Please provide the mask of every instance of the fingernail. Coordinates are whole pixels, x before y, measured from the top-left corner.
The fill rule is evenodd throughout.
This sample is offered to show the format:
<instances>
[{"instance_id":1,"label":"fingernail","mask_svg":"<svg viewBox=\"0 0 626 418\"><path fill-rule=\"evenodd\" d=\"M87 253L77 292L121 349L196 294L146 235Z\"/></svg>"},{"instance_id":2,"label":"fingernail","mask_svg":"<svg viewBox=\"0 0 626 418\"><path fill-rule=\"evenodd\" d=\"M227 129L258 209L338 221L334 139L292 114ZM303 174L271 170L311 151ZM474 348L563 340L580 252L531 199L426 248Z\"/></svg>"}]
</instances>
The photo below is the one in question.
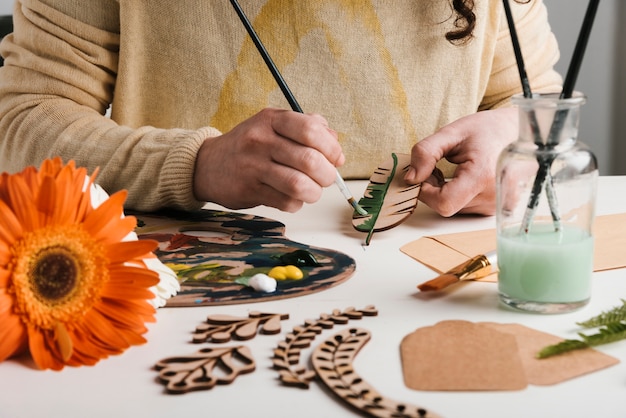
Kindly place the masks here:
<instances>
[{"instance_id":1,"label":"fingernail","mask_svg":"<svg viewBox=\"0 0 626 418\"><path fill-rule=\"evenodd\" d=\"M410 167L408 171L405 175L404 179L407 181L414 181L417 173L415 169L416 168Z\"/></svg>"}]
</instances>

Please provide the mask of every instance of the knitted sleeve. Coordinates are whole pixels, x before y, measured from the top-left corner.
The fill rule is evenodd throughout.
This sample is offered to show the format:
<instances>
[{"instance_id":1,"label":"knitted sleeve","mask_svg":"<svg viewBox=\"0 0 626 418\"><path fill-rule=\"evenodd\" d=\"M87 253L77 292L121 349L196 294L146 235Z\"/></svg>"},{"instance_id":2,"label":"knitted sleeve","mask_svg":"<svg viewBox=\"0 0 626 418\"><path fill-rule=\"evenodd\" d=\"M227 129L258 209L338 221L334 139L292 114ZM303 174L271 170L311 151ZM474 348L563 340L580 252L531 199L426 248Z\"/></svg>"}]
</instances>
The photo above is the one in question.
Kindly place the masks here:
<instances>
[{"instance_id":1,"label":"knitted sleeve","mask_svg":"<svg viewBox=\"0 0 626 418\"><path fill-rule=\"evenodd\" d=\"M37 166L46 158L60 156L66 161L72 159L92 172L97 167L101 168L96 182L110 193L125 188L129 193L127 207L139 210L152 210L162 207L198 209L203 203L194 199L192 187L193 173L197 151L205 138L219 134L216 130L205 128L197 130L159 129L148 127L132 128L119 125L104 115L113 98L118 62L119 38L119 6L116 1L106 0L83 2L78 9L74 1L55 1L53 7L38 0L20 0L14 10L14 33L6 37L0 45L0 52L5 58L5 64L0 70L0 171L16 172L31 164ZM73 17L63 12L63 7L74 8Z\"/></svg>"}]
</instances>

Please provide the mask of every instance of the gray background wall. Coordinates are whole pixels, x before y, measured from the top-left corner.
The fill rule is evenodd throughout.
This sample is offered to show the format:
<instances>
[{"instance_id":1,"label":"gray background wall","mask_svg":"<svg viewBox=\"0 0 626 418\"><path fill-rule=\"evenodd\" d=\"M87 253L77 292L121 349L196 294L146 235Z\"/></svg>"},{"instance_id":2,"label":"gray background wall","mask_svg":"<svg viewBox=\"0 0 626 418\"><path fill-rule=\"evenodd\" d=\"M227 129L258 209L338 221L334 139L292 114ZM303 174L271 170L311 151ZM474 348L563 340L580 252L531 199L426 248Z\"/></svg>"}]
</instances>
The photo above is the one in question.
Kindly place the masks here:
<instances>
[{"instance_id":1,"label":"gray background wall","mask_svg":"<svg viewBox=\"0 0 626 418\"><path fill-rule=\"evenodd\" d=\"M623 76L626 70L625 45L617 40L626 37L626 29L620 27L619 22L624 22L626 18L626 3L622 0L602 0L600 4L575 88L587 95L587 102L582 109L579 139L589 145L598 159L601 175L626 174L626 119L626 81ZM552 28L558 39L561 51L561 58L556 68L565 76L588 4L586 0L544 0L547 7Z\"/></svg>"},{"instance_id":2,"label":"gray background wall","mask_svg":"<svg viewBox=\"0 0 626 418\"><path fill-rule=\"evenodd\" d=\"M585 93L588 99L582 110L580 133L580 140L590 146L597 157L602 175L626 175L626 78L622 76L626 71L626 43L617 40L626 38L626 27L617 23L626 21L626 2L622 0L603 0L600 4L581 70L576 85L576 89ZM560 44L561 58L556 68L564 75L567 70L588 2L584 0L544 0L547 6L552 27ZM0 0L0 14L11 14L13 0Z\"/></svg>"}]
</instances>

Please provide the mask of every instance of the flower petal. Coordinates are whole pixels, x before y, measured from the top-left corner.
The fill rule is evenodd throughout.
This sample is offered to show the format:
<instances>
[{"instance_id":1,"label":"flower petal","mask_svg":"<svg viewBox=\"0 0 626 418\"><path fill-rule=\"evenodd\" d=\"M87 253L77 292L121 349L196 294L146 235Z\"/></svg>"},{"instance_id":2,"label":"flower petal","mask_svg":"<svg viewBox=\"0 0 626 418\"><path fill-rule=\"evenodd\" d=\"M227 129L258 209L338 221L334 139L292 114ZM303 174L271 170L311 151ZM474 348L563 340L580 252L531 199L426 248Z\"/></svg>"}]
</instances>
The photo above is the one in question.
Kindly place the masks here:
<instances>
[{"instance_id":1,"label":"flower petal","mask_svg":"<svg viewBox=\"0 0 626 418\"><path fill-rule=\"evenodd\" d=\"M106 297L120 299L141 299L146 300L151 299L155 296L149 289L145 288L139 288L132 284L128 285L124 284L117 284L113 286L108 285L103 288L101 295L102 297Z\"/></svg>"},{"instance_id":2,"label":"flower petal","mask_svg":"<svg viewBox=\"0 0 626 418\"><path fill-rule=\"evenodd\" d=\"M50 347L47 341L52 340L52 336L36 327L32 325L28 325L28 342L31 355L34 361L40 369L44 369L61 370L65 365L60 361L58 353L54 352L54 348Z\"/></svg>"},{"instance_id":3,"label":"flower petal","mask_svg":"<svg viewBox=\"0 0 626 418\"><path fill-rule=\"evenodd\" d=\"M96 342L100 348L112 354L118 352L129 347L129 345L116 327L96 310L90 310L85 316L85 321L81 324L83 329L91 335L92 341Z\"/></svg>"},{"instance_id":4,"label":"flower petal","mask_svg":"<svg viewBox=\"0 0 626 418\"><path fill-rule=\"evenodd\" d=\"M27 335L25 327L18 316L11 314L12 307L11 298L7 295L5 291L0 289L0 322L3 326L0 326L0 362L8 358L23 352L27 346Z\"/></svg>"},{"instance_id":5,"label":"flower petal","mask_svg":"<svg viewBox=\"0 0 626 418\"><path fill-rule=\"evenodd\" d=\"M10 177L7 183L7 187L9 194L9 204L23 228L28 231L34 230L40 227L39 217L40 217L33 203L34 201L33 195L23 178L18 176Z\"/></svg>"},{"instance_id":6,"label":"flower petal","mask_svg":"<svg viewBox=\"0 0 626 418\"><path fill-rule=\"evenodd\" d=\"M156 241L145 239L147 240L129 241L119 242L109 245L107 249L107 256L112 264L121 263L136 258L143 258L157 247L158 243Z\"/></svg>"},{"instance_id":7,"label":"flower petal","mask_svg":"<svg viewBox=\"0 0 626 418\"><path fill-rule=\"evenodd\" d=\"M92 235L97 236L102 230L107 235L112 232L110 227L111 223L119 222L122 218L123 212L123 204L126 199L127 193L123 190L112 195L98 207L86 216L84 222L84 226ZM126 231L122 236L133 230L135 223L132 228Z\"/></svg>"},{"instance_id":8,"label":"flower petal","mask_svg":"<svg viewBox=\"0 0 626 418\"><path fill-rule=\"evenodd\" d=\"M14 213L8 205L2 200L0 200L0 240L9 243L13 242L23 235L23 228L20 222L17 218Z\"/></svg>"},{"instance_id":9,"label":"flower petal","mask_svg":"<svg viewBox=\"0 0 626 418\"><path fill-rule=\"evenodd\" d=\"M54 338L62 359L65 363L72 356L73 348L73 344L65 325L61 323L57 323L54 330Z\"/></svg>"},{"instance_id":10,"label":"flower petal","mask_svg":"<svg viewBox=\"0 0 626 418\"><path fill-rule=\"evenodd\" d=\"M116 286L119 284L133 285L139 287L148 288L155 285L159 282L159 277L157 273L151 270L144 268L139 268L131 266L119 264L109 266L110 284Z\"/></svg>"},{"instance_id":11,"label":"flower petal","mask_svg":"<svg viewBox=\"0 0 626 418\"><path fill-rule=\"evenodd\" d=\"M12 271L8 270L5 269L0 267L0 293L9 286L8 285L8 284L12 276ZM2 311L3 307L1 303L0 304L0 312Z\"/></svg>"}]
</instances>

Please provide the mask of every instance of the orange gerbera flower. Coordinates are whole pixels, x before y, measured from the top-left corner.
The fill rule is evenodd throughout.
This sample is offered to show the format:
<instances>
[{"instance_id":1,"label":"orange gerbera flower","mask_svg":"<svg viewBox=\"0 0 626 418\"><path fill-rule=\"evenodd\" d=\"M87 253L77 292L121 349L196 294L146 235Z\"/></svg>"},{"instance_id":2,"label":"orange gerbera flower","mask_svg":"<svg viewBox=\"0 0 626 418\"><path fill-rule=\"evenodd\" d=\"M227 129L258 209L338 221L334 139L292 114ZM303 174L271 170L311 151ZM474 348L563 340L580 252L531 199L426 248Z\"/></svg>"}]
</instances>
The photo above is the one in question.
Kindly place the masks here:
<instances>
[{"instance_id":1,"label":"orange gerbera flower","mask_svg":"<svg viewBox=\"0 0 626 418\"><path fill-rule=\"evenodd\" d=\"M116 193L95 209L91 205L90 191L94 175L89 177L84 168L76 168L73 160L64 166L60 158L44 161L39 171L32 166L17 174L0 176L0 361L29 350L39 368L59 370L65 366L91 365L109 355L118 354L130 346L145 342L146 322L154 322L155 309L147 302L155 295L148 289L159 282L158 274L147 268L142 261L157 245L154 241L121 241L136 227L136 218L123 215L123 206L127 193L123 191Z\"/></svg>"}]
</instances>

